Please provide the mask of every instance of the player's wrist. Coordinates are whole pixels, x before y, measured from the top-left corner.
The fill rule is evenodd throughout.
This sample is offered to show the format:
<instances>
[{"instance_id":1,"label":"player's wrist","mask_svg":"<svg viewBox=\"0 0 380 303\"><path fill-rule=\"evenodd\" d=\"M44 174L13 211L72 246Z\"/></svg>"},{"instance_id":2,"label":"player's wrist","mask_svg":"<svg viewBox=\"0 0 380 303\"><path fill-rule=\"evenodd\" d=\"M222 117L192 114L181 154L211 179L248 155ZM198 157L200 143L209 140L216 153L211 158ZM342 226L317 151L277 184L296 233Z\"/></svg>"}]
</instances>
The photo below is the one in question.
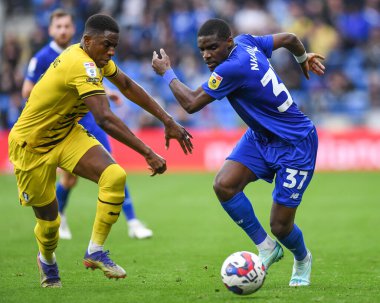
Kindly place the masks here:
<instances>
[{"instance_id":1,"label":"player's wrist","mask_svg":"<svg viewBox=\"0 0 380 303\"><path fill-rule=\"evenodd\" d=\"M306 61L308 57L306 51L301 55L299 56L293 55L294 57L297 62L297 63L301 64L305 62Z\"/></svg>"},{"instance_id":2,"label":"player's wrist","mask_svg":"<svg viewBox=\"0 0 380 303\"><path fill-rule=\"evenodd\" d=\"M165 127L169 127L175 123L174 118L170 115L169 114L163 119L162 120L162 121Z\"/></svg>"},{"instance_id":3,"label":"player's wrist","mask_svg":"<svg viewBox=\"0 0 380 303\"><path fill-rule=\"evenodd\" d=\"M145 158L151 157L153 152L153 151L149 146L145 145L144 149L139 153Z\"/></svg>"},{"instance_id":4,"label":"player's wrist","mask_svg":"<svg viewBox=\"0 0 380 303\"><path fill-rule=\"evenodd\" d=\"M173 70L174 69L168 69L168 71L167 69L163 75L162 76L163 78L167 83L169 86L171 82L175 79L177 79L177 77Z\"/></svg>"}]
</instances>

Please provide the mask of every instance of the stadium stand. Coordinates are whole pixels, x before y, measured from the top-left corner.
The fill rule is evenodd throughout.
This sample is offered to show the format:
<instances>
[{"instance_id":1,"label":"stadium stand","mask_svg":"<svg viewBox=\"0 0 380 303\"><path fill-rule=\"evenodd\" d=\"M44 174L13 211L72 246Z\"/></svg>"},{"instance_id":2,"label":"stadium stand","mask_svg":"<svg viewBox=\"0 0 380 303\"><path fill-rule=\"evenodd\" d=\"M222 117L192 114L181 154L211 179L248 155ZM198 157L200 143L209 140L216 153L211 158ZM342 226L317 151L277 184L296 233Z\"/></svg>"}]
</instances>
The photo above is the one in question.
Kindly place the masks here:
<instances>
[{"instance_id":1,"label":"stadium stand","mask_svg":"<svg viewBox=\"0 0 380 303\"><path fill-rule=\"evenodd\" d=\"M58 7L66 8L75 16L77 33L81 33L84 21L89 15L99 12L105 12L115 17L122 26L121 40L115 60L126 72L140 83L154 96L184 125L197 128L205 127L231 129L240 127L240 120L228 110L229 104L224 101L212 103L207 110L191 116L187 115L177 105L167 86L151 69L151 56L154 49L165 48L172 59L177 75L192 87L208 79L209 73L202 61L196 46L196 35L198 26L210 17L223 18L233 24L235 33L268 34L277 31L291 31L301 37L309 51L320 52L326 56L327 73L323 78L312 77L311 81L304 80L301 73L289 67L297 63L285 52L277 54L271 60L299 105L321 127L339 127L362 126L380 129L380 31L380 0L326 0L322 1L308 0L255 0L116 0L105 1L93 0L72 1L68 0L33 0L23 1L9 0L0 2L1 29L0 38L1 55L0 66L0 129L8 129L14 124L25 101L21 99L20 91L28 60L32 54L47 42L47 27L49 13ZM137 129L155 126L157 122L127 101L123 107L115 109L131 128ZM73 43L80 39L75 36Z\"/></svg>"}]
</instances>

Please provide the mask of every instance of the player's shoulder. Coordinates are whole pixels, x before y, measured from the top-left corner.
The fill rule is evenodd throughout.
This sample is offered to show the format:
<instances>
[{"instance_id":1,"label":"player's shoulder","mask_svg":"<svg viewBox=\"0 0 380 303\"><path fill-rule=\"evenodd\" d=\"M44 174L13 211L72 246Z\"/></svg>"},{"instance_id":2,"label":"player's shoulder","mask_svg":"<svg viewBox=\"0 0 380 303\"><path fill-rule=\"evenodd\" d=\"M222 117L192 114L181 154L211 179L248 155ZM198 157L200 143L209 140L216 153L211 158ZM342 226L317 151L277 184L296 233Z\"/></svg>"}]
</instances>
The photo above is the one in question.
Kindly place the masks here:
<instances>
[{"instance_id":1,"label":"player's shoulder","mask_svg":"<svg viewBox=\"0 0 380 303\"><path fill-rule=\"evenodd\" d=\"M66 56L68 58L76 58L78 62L86 58L89 58L89 56L84 52L79 43L76 44L71 45L65 49L62 53L62 55Z\"/></svg>"},{"instance_id":2,"label":"player's shoulder","mask_svg":"<svg viewBox=\"0 0 380 303\"><path fill-rule=\"evenodd\" d=\"M234 38L234 42L237 44L244 45L250 45L257 46L261 47L266 45L267 44L272 44L273 36L274 35L262 35L258 36L249 34L242 34L240 35L239 35Z\"/></svg>"},{"instance_id":3,"label":"player's shoulder","mask_svg":"<svg viewBox=\"0 0 380 303\"><path fill-rule=\"evenodd\" d=\"M243 71L242 67L243 68L245 64L245 57L247 57L245 53L246 52L242 52L242 45L235 42L235 44L230 53L227 59L218 66L217 66L216 70L224 74L228 74L235 75L239 74Z\"/></svg>"},{"instance_id":4,"label":"player's shoulder","mask_svg":"<svg viewBox=\"0 0 380 303\"><path fill-rule=\"evenodd\" d=\"M63 62L66 66L70 66L75 69L79 69L84 71L84 68L91 67L92 69L92 67L96 68L96 66L94 62L82 48L81 48L79 42L78 44L74 44L70 46L63 52L59 58L59 60Z\"/></svg>"},{"instance_id":5,"label":"player's shoulder","mask_svg":"<svg viewBox=\"0 0 380 303\"><path fill-rule=\"evenodd\" d=\"M235 44L246 43L251 41L252 39L252 35L246 34L241 34L236 36L235 35L234 40Z\"/></svg>"},{"instance_id":6,"label":"player's shoulder","mask_svg":"<svg viewBox=\"0 0 380 303\"><path fill-rule=\"evenodd\" d=\"M256 36L248 34L243 34L236 37L234 41L237 46L238 44L238 52L240 60L248 60L252 61L261 60L267 60L262 57L256 57L257 53L261 53L265 55L265 57L270 58L273 50L273 35Z\"/></svg>"}]
</instances>

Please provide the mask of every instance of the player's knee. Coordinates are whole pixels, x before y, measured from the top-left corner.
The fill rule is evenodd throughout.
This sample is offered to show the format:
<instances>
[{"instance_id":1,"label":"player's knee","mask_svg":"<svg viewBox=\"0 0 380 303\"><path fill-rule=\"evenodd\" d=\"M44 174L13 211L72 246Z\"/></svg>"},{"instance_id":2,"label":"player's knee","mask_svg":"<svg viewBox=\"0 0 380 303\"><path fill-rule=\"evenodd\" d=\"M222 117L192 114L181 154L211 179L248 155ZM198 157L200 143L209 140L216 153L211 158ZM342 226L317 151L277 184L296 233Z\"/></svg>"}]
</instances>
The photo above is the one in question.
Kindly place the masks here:
<instances>
[{"instance_id":1,"label":"player's knee","mask_svg":"<svg viewBox=\"0 0 380 303\"><path fill-rule=\"evenodd\" d=\"M270 225L272 234L277 238L280 239L284 238L289 234L291 230L293 225L288 223L281 222L276 220L271 220Z\"/></svg>"},{"instance_id":2,"label":"player's knee","mask_svg":"<svg viewBox=\"0 0 380 303\"><path fill-rule=\"evenodd\" d=\"M221 202L230 200L237 192L236 188L230 183L228 179L223 176L217 175L214 181L213 187L216 194L218 198Z\"/></svg>"},{"instance_id":3,"label":"player's knee","mask_svg":"<svg viewBox=\"0 0 380 303\"><path fill-rule=\"evenodd\" d=\"M111 164L105 169L100 177L98 184L99 184L99 199L111 203L118 203L123 201L125 196L124 190L126 179L126 174L123 168L116 164Z\"/></svg>"},{"instance_id":4,"label":"player's knee","mask_svg":"<svg viewBox=\"0 0 380 303\"><path fill-rule=\"evenodd\" d=\"M37 223L34 230L35 235L40 239L44 240L48 240L54 238L58 235L58 232L60 224L60 216L58 215L54 220L50 221L43 220L39 219L37 219Z\"/></svg>"}]
</instances>

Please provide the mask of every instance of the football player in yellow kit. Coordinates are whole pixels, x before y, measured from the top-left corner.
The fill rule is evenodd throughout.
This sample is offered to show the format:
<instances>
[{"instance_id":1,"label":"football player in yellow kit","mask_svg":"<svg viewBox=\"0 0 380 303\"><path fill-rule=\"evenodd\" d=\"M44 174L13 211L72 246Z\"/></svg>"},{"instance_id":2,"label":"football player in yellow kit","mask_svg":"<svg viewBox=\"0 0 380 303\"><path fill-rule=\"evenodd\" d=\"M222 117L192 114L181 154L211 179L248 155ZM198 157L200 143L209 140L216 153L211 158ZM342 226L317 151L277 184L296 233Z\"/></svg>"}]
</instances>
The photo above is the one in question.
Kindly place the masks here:
<instances>
[{"instance_id":1,"label":"football player in yellow kit","mask_svg":"<svg viewBox=\"0 0 380 303\"><path fill-rule=\"evenodd\" d=\"M83 261L86 268L100 268L108 278L125 278L126 271L111 260L108 251L104 251L103 246L113 224L117 221L124 199L124 188L126 173L92 135L76 122L90 110L98 123L108 134L133 149L144 157L152 172L152 176L166 172L166 161L132 133L129 129L110 109L102 82L103 77L107 77L120 91L123 95L159 119L165 126L166 147L169 147L169 140L173 138L177 140L185 154L192 152L191 135L180 125L141 87L118 68L112 60L119 38L119 27L115 20L107 15L98 14L92 16L86 21L84 33L80 44L71 45L55 60L33 89L22 113L9 135L9 158L13 164L18 186L20 203L25 206L32 206L37 220L34 231L39 249L37 260L40 273L42 287L62 287L54 251L57 246L60 220L55 192L56 168L58 167L97 183L99 187L96 215L90 242Z\"/></svg>"}]
</instances>

